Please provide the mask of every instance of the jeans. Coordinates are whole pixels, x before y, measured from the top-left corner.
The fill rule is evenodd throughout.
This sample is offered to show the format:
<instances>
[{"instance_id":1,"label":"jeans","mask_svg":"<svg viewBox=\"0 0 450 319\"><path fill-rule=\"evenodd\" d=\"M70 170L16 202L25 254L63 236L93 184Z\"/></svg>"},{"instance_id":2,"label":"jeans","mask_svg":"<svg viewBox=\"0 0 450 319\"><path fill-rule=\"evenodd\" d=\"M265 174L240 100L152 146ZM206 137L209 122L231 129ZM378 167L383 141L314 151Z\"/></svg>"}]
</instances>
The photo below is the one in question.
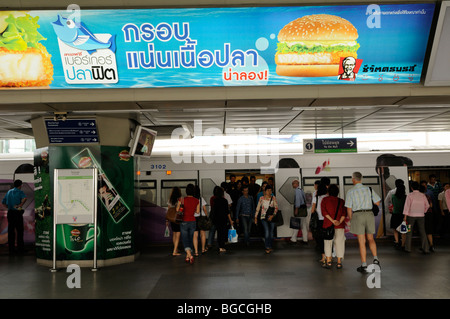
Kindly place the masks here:
<instances>
[{"instance_id":1,"label":"jeans","mask_svg":"<svg viewBox=\"0 0 450 319\"><path fill-rule=\"evenodd\" d=\"M266 221L267 220L263 219L261 221L264 228L265 245L266 249L271 249L272 247L273 239L273 235L275 227L275 223Z\"/></svg>"},{"instance_id":2,"label":"jeans","mask_svg":"<svg viewBox=\"0 0 450 319\"><path fill-rule=\"evenodd\" d=\"M24 247L24 232L23 215L23 211L13 210L8 210L7 216L8 224L8 241L9 251L12 252L15 250L15 243L17 237L17 247L19 252L23 251Z\"/></svg>"},{"instance_id":3,"label":"jeans","mask_svg":"<svg viewBox=\"0 0 450 319\"><path fill-rule=\"evenodd\" d=\"M250 233L252 220L251 216L245 215L241 215L240 218L241 226L243 230L244 234L244 242L247 243L249 242L250 237Z\"/></svg>"},{"instance_id":4,"label":"jeans","mask_svg":"<svg viewBox=\"0 0 450 319\"><path fill-rule=\"evenodd\" d=\"M181 238L182 240L185 251L192 251L193 249L193 236L196 229L196 221L189 221L187 222L183 221L180 225Z\"/></svg>"},{"instance_id":5,"label":"jeans","mask_svg":"<svg viewBox=\"0 0 450 319\"><path fill-rule=\"evenodd\" d=\"M207 244L212 246L214 239L216 231L216 227L214 223L212 223L211 228L210 228L208 237Z\"/></svg>"}]
</instances>

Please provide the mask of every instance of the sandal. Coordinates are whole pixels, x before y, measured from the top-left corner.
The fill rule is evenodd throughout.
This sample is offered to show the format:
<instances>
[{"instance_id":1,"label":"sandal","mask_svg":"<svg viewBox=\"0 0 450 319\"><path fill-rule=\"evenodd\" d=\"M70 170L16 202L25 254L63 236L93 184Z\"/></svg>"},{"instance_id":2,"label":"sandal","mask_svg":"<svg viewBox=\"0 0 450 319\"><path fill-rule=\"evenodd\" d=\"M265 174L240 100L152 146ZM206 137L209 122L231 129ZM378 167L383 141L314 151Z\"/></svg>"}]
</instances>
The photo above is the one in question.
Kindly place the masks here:
<instances>
[{"instance_id":1,"label":"sandal","mask_svg":"<svg viewBox=\"0 0 450 319\"><path fill-rule=\"evenodd\" d=\"M337 269L342 269L343 265L342 267L342 263L337 263L336 266Z\"/></svg>"},{"instance_id":2,"label":"sandal","mask_svg":"<svg viewBox=\"0 0 450 319\"><path fill-rule=\"evenodd\" d=\"M332 263L333 262L324 262L322 265L323 268L331 269Z\"/></svg>"}]
</instances>

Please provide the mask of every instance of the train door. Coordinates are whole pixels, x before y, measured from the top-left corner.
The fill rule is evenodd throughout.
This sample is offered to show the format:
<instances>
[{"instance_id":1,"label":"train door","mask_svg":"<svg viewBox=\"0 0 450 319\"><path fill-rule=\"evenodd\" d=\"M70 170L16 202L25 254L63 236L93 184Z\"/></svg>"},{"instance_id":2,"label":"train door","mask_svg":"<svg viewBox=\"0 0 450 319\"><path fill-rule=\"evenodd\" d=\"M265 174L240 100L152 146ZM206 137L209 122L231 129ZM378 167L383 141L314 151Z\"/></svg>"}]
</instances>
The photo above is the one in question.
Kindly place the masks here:
<instances>
[{"instance_id":1,"label":"train door","mask_svg":"<svg viewBox=\"0 0 450 319\"><path fill-rule=\"evenodd\" d=\"M294 201L295 191L292 186L292 181L296 180L296 179L300 181L300 172L299 168L279 168L275 175L275 180L276 196L278 205L280 210L281 210L284 222L282 226L277 227L277 237L291 237L293 230L289 227L290 223L290 217L293 216L293 207Z\"/></svg>"},{"instance_id":2,"label":"train door","mask_svg":"<svg viewBox=\"0 0 450 319\"><path fill-rule=\"evenodd\" d=\"M159 196L157 204L162 207L167 207L167 203L169 199L171 191L173 187L180 187L184 197L186 195L185 190L187 185L191 183L198 186L198 176L197 171L170 171L169 175L167 171L155 171L151 173L151 177L160 182L157 185L157 192Z\"/></svg>"},{"instance_id":3,"label":"train door","mask_svg":"<svg viewBox=\"0 0 450 319\"><path fill-rule=\"evenodd\" d=\"M207 208L210 212L210 199L213 195L214 188L221 185L221 183L225 181L225 170L200 170L199 173L199 186L201 191L201 195L207 203Z\"/></svg>"}]
</instances>

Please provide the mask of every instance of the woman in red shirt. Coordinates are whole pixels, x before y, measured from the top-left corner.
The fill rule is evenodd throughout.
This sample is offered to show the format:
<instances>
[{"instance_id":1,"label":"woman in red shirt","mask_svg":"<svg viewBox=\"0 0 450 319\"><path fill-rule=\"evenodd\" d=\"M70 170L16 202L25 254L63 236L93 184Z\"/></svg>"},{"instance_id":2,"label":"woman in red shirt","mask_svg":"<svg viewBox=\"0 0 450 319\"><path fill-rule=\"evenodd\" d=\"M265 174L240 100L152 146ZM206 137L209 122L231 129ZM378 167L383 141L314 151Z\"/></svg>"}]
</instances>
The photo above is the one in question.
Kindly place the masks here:
<instances>
[{"instance_id":1,"label":"woman in red shirt","mask_svg":"<svg viewBox=\"0 0 450 319\"><path fill-rule=\"evenodd\" d=\"M195 186L192 184L188 184L186 188L186 192L187 196L182 199L177 208L177 210L183 209L183 220L180 225L181 237L186 253L186 262L190 262L192 264L194 261L194 257L192 256L193 244L193 239L194 233L196 229L196 220L194 214L201 212L200 211L200 204L199 199L194 197L195 193Z\"/></svg>"},{"instance_id":2,"label":"woman in red shirt","mask_svg":"<svg viewBox=\"0 0 450 319\"><path fill-rule=\"evenodd\" d=\"M337 185L333 184L329 186L328 191L329 196L322 199L321 207L322 215L324 216L323 227L324 229L333 225L335 230L334 237L332 240L324 240L324 248L326 259L325 268L331 268L332 252L333 241L334 240L337 259L337 263L336 267L341 270L342 266L342 258L344 257L345 247L345 225L344 221L347 215L347 211L345 207L345 202L338 197L339 193L339 189Z\"/></svg>"}]
</instances>

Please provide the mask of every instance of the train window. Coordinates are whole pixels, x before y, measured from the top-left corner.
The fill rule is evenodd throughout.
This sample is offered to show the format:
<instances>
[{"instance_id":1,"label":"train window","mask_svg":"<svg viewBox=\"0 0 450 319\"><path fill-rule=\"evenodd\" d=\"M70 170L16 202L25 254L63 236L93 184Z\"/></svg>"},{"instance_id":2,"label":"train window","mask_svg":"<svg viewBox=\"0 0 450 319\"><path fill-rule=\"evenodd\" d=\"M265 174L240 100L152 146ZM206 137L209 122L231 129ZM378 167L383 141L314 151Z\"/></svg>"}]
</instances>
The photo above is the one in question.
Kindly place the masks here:
<instances>
[{"instance_id":1,"label":"train window","mask_svg":"<svg viewBox=\"0 0 450 319\"><path fill-rule=\"evenodd\" d=\"M293 205L294 204L295 194L295 190L292 186L292 183L293 181L298 179L298 177L294 177L296 176L292 177L288 177L281 187L279 191L279 193L281 193L289 203Z\"/></svg>"},{"instance_id":2,"label":"train window","mask_svg":"<svg viewBox=\"0 0 450 319\"><path fill-rule=\"evenodd\" d=\"M188 179L186 180L161 180L161 207L167 207L167 204L173 187L178 187L182 190L182 195L185 197L186 193L185 191L188 184L192 184L197 185L197 180L193 179Z\"/></svg>"},{"instance_id":3,"label":"train window","mask_svg":"<svg viewBox=\"0 0 450 319\"><path fill-rule=\"evenodd\" d=\"M363 176L363 177L362 181L364 185L379 185L379 176ZM352 178L351 176L344 176L344 185L353 185Z\"/></svg>"},{"instance_id":4,"label":"train window","mask_svg":"<svg viewBox=\"0 0 450 319\"><path fill-rule=\"evenodd\" d=\"M210 203L209 199L213 196L214 189L217 185L218 186L212 179L208 178L203 178L201 181L201 189L202 191L201 196L206 200L208 207Z\"/></svg>"},{"instance_id":5,"label":"train window","mask_svg":"<svg viewBox=\"0 0 450 319\"><path fill-rule=\"evenodd\" d=\"M149 204L156 204L157 202L157 187L156 180L141 180L138 185L139 197L141 206L152 206Z\"/></svg>"},{"instance_id":6,"label":"train window","mask_svg":"<svg viewBox=\"0 0 450 319\"><path fill-rule=\"evenodd\" d=\"M316 181L321 179L321 177L317 177L317 176L315 177L303 177L303 186L314 186L314 185ZM330 184L334 184L339 185L339 177L335 176L327 176L330 180Z\"/></svg>"}]
</instances>

